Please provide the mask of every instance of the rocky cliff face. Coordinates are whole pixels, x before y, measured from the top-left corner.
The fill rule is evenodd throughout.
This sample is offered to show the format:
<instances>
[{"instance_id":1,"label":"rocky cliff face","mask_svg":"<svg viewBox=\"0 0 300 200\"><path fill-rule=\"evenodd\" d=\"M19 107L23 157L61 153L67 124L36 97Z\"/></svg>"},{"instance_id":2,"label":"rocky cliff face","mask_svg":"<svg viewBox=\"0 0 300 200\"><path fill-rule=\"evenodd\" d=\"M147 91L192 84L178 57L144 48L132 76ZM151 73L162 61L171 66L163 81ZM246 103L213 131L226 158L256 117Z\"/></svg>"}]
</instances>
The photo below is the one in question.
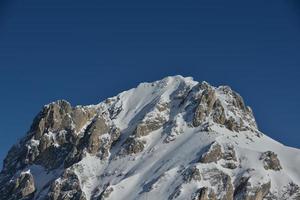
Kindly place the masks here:
<instances>
[{"instance_id":1,"label":"rocky cliff face","mask_svg":"<svg viewBox=\"0 0 300 200\"><path fill-rule=\"evenodd\" d=\"M126 199L193 199L197 200L216 199L228 200L237 199L257 200L270 199L300 199L300 169L300 151L282 145L274 141L259 131L251 110L244 102L241 96L227 86L214 87L205 82L199 83L189 78L175 76L151 83L142 83L136 88L123 92L96 105L72 107L67 101L62 100L46 105L36 117L29 131L21 141L12 147L4 161L3 169L0 175L0 200L35 199L59 200Z\"/></svg>"}]
</instances>

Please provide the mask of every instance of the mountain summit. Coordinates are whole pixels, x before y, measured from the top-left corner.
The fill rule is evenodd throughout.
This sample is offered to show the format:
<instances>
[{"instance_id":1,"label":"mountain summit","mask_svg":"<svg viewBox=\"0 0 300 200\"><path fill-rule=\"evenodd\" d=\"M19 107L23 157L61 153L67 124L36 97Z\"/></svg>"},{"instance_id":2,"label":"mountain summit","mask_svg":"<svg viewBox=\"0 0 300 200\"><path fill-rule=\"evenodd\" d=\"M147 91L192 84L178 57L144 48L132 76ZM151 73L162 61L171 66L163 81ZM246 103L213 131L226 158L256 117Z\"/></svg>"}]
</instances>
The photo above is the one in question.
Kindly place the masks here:
<instances>
[{"instance_id":1,"label":"mountain summit","mask_svg":"<svg viewBox=\"0 0 300 200\"><path fill-rule=\"evenodd\" d=\"M189 77L174 76L150 83L141 83L137 87L121 93L96 105L72 107L67 101L61 100L46 105L35 118L27 134L15 145L10 150L4 161L3 169L0 175L0 200L118 200L122 199L171 200L300 200L300 150L284 146L259 131L252 111L244 102L240 95L227 86L214 87L206 82L198 82Z\"/></svg>"}]
</instances>

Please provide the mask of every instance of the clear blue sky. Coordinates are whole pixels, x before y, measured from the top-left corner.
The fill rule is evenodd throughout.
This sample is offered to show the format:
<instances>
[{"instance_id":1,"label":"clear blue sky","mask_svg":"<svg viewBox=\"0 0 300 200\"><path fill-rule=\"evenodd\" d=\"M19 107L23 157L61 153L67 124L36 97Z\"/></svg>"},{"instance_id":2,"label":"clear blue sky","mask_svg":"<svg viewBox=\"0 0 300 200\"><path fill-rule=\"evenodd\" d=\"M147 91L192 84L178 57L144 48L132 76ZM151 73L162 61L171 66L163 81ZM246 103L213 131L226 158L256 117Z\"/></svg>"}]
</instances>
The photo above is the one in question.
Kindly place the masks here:
<instances>
[{"instance_id":1,"label":"clear blue sky","mask_svg":"<svg viewBox=\"0 0 300 200\"><path fill-rule=\"evenodd\" d=\"M239 0L157 1L146 1L58 0L31 0L21 1L1 0L0 7L0 130L0 159L2 160L11 145L26 133L34 117L43 105L58 99L65 99L74 104L95 104L108 97L135 86L140 82L157 80L165 76L180 74L186 76L193 76L197 81L205 80L214 85L227 84L239 92L253 109L261 131L287 145L300 148L299 118L300 108L300 6L299 0L261 0L243 1Z\"/></svg>"}]
</instances>

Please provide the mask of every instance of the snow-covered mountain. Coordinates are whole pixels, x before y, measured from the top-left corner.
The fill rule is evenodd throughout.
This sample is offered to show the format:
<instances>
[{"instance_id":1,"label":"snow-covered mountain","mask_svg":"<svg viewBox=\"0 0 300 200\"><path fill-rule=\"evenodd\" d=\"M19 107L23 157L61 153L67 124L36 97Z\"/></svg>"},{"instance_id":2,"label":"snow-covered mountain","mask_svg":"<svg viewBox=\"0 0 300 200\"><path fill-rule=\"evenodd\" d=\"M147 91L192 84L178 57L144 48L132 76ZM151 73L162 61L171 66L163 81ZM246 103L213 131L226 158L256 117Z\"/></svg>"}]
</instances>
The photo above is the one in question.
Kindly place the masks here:
<instances>
[{"instance_id":1,"label":"snow-covered mountain","mask_svg":"<svg viewBox=\"0 0 300 200\"><path fill-rule=\"evenodd\" d=\"M77 200L103 199L122 200L144 199L149 200L191 200L225 200L300 199L300 150L284 146L260 132L250 108L245 105L241 96L226 86L214 87L205 82L199 83L188 77L175 76L151 83L142 83L136 88L123 92L96 105L72 107L68 102L62 100L46 105L36 117L29 131L19 143L12 147L4 161L3 169L0 175L0 200L26 199Z\"/></svg>"}]
</instances>

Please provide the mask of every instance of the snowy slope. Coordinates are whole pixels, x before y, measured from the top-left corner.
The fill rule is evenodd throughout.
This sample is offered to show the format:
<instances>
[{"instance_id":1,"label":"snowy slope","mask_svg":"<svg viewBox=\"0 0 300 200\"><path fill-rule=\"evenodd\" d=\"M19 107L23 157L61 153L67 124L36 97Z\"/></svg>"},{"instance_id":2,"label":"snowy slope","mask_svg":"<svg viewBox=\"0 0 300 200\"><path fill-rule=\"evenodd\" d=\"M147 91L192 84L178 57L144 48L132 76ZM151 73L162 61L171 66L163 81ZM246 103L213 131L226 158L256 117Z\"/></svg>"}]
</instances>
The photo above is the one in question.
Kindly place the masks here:
<instances>
[{"instance_id":1,"label":"snowy slope","mask_svg":"<svg viewBox=\"0 0 300 200\"><path fill-rule=\"evenodd\" d=\"M4 163L4 168L0 177L0 199L127 199L201 199L247 199L251 200L268 199L300 199L300 150L284 146L259 131L250 108L244 105L242 98L227 86L214 87L205 82L199 83L189 77L175 76L151 83L142 83L136 88L123 92L96 105L71 107L66 101L54 102L46 106L36 118L30 130L21 142L11 149Z\"/></svg>"}]
</instances>

